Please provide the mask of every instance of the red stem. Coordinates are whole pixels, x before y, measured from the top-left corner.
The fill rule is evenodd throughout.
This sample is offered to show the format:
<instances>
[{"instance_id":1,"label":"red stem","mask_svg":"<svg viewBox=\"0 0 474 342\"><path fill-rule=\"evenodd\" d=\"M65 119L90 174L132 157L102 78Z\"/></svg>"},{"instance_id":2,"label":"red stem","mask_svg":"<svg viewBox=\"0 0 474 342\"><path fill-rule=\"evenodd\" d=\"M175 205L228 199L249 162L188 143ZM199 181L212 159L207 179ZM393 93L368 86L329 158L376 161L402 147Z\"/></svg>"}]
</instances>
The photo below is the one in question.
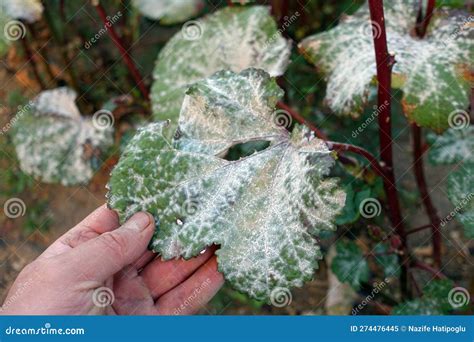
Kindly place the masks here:
<instances>
[{"instance_id":1,"label":"red stem","mask_svg":"<svg viewBox=\"0 0 474 342\"><path fill-rule=\"evenodd\" d=\"M420 231L430 228L434 227L433 226L431 223L429 224L427 224L417 228L412 229L406 232L406 235L409 235L417 232Z\"/></svg>"},{"instance_id":2,"label":"red stem","mask_svg":"<svg viewBox=\"0 0 474 342\"><path fill-rule=\"evenodd\" d=\"M434 0L428 0L427 5L426 15L423 17L423 13L422 6L423 0L419 0L419 11L417 20L416 31L418 37L423 38L427 32L427 28L433 15L434 10L436 1Z\"/></svg>"},{"instance_id":3,"label":"red stem","mask_svg":"<svg viewBox=\"0 0 474 342\"><path fill-rule=\"evenodd\" d=\"M283 102L279 101L277 104L277 106L290 114L294 119L300 123L305 125L312 130L319 139L327 141L328 139L326 135L310 122L306 121L304 117Z\"/></svg>"},{"instance_id":4,"label":"red stem","mask_svg":"<svg viewBox=\"0 0 474 342\"><path fill-rule=\"evenodd\" d=\"M360 155L364 157L370 164L375 172L384 179L386 179L386 171L375 157L371 153L364 149L360 147L354 145L342 143L334 142L328 142L329 148L336 151L341 152L347 151L355 153Z\"/></svg>"},{"instance_id":5,"label":"red stem","mask_svg":"<svg viewBox=\"0 0 474 342\"><path fill-rule=\"evenodd\" d=\"M370 17L373 25L377 30L373 29L373 35L377 70L378 92L378 106L382 109L378 118L379 124L380 154L382 161L387 168L386 175L384 178L384 186L390 211L390 218L395 230L400 237L402 250L407 251L407 240L403 222L393 168L393 158L391 128L391 76L393 64L395 63L394 57L388 53L383 4L383 1L377 0L369 0ZM408 296L408 279L407 275L408 253L403 253L401 264L401 290L403 296Z\"/></svg>"},{"instance_id":6,"label":"red stem","mask_svg":"<svg viewBox=\"0 0 474 342\"><path fill-rule=\"evenodd\" d=\"M441 271L430 266L420 261L415 261L412 266L412 267L427 271L428 272L432 274L436 279L445 279L447 278Z\"/></svg>"},{"instance_id":7,"label":"red stem","mask_svg":"<svg viewBox=\"0 0 474 342\"><path fill-rule=\"evenodd\" d=\"M432 228L432 233L433 255L435 265L439 268L441 267L441 247L442 241L440 227L441 221L433 204L430 196L426 182L423 165L422 129L415 124L412 124L413 141L414 149L414 168L415 176L425 210L430 220Z\"/></svg>"},{"instance_id":8,"label":"red stem","mask_svg":"<svg viewBox=\"0 0 474 342\"><path fill-rule=\"evenodd\" d=\"M277 105L280 108L288 112L294 119L300 123L305 125L313 131L318 138L327 142L330 149L339 152L339 157L343 163L353 164L353 162L346 158L341 154L346 151L352 152L360 155L367 159L371 165L374 171L381 177L385 177L385 172L383 168L375 157L371 153L364 149L360 147L353 145L342 143L328 141L328 137L314 125L303 118L298 112L294 110L290 107L282 102L278 102Z\"/></svg>"},{"instance_id":9,"label":"red stem","mask_svg":"<svg viewBox=\"0 0 474 342\"><path fill-rule=\"evenodd\" d=\"M149 93L143 82L143 79L135 65L132 59L125 48L121 40L107 17L106 11L100 3L101 2L93 3L93 4L105 26L106 29L115 45L119 50L127 66L139 89L144 97L148 102L149 98Z\"/></svg>"}]
</instances>

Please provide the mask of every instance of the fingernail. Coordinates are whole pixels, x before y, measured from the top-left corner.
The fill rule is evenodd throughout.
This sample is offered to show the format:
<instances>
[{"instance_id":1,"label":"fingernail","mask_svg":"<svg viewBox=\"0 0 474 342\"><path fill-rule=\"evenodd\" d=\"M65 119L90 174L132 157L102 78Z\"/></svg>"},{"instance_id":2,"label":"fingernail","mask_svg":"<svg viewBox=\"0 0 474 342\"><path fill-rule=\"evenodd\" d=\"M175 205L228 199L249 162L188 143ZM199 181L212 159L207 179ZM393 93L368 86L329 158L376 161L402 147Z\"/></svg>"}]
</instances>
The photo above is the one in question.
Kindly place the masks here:
<instances>
[{"instance_id":1,"label":"fingernail","mask_svg":"<svg viewBox=\"0 0 474 342\"><path fill-rule=\"evenodd\" d=\"M143 230L149 226L151 222L151 215L147 213L143 212L140 212L135 214L123 225L127 228L138 231L142 231Z\"/></svg>"}]
</instances>

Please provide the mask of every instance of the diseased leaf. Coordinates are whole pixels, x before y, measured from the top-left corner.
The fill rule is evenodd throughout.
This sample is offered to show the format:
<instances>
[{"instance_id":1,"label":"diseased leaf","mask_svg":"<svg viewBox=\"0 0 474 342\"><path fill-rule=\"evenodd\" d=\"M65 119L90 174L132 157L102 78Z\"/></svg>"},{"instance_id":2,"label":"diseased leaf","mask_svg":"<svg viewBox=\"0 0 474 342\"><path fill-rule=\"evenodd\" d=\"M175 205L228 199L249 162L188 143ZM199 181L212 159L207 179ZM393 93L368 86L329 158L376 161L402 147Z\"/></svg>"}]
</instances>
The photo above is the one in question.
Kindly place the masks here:
<instances>
[{"instance_id":1,"label":"diseased leaf","mask_svg":"<svg viewBox=\"0 0 474 342\"><path fill-rule=\"evenodd\" d=\"M430 162L436 165L443 164L453 164L461 162L474 162L474 126L469 126L462 129L449 129L441 135L437 135L432 133L427 136L427 140L431 145L429 152L429 158Z\"/></svg>"},{"instance_id":2,"label":"diseased leaf","mask_svg":"<svg viewBox=\"0 0 474 342\"><path fill-rule=\"evenodd\" d=\"M412 34L417 16L418 0L395 0L384 3L388 45L389 51L395 54L396 63L393 68L394 78L393 86L403 90L403 102L405 114L419 125L431 128L439 132L448 128L448 120L450 113L464 109L469 105L470 86L469 81L469 66L474 56L472 30L470 30L468 16L439 10L432 21L426 37L422 40L415 38ZM337 113L344 114L358 115L367 102L371 85L375 79L376 69L372 30L380 35L380 27L371 24L368 6L364 5L353 15L346 18L334 29L306 38L299 46L306 58L317 66L328 80L326 100L330 108Z\"/></svg>"},{"instance_id":3,"label":"diseased leaf","mask_svg":"<svg viewBox=\"0 0 474 342\"><path fill-rule=\"evenodd\" d=\"M273 19L270 15L268 7L254 6L250 7L227 7L192 23L186 26L168 41L167 45L160 52L153 74L155 80L152 87L152 101L155 120L164 120L169 119L176 125L185 93L190 84L210 76L220 70L228 70L239 72L250 67L265 69L271 76L278 76L283 74L288 63L291 43L281 36Z\"/></svg>"},{"instance_id":4,"label":"diseased leaf","mask_svg":"<svg viewBox=\"0 0 474 342\"><path fill-rule=\"evenodd\" d=\"M188 258L198 255L205 247L215 244L222 246L217 252L219 269L235 288L259 300L269 300L273 289L301 286L303 281L311 278L321 253L315 238L322 230L335 230L335 218L344 205L345 195L333 178L326 178L335 161L325 143L315 138L305 130L298 127L290 134L273 123L272 112L262 100L277 89L274 81L264 71L252 69L237 74L227 71L218 73L209 79L197 83L190 91L185 101L189 113L183 114L189 121L179 120L188 139L187 144L175 143L175 147L165 138L164 123L151 124L138 132L126 149L110 180L109 206L117 210L122 221L141 210L150 211L155 217L158 226L150 246L165 259L181 257ZM272 135L271 144L267 149L235 161L224 160L210 154L219 151L236 141L265 140L269 129ZM238 81L236 87L249 90L251 84L258 92L222 92L220 98L216 95L221 87L226 88L225 77L230 85ZM204 135L202 129L212 125L217 128ZM205 91L210 84L215 86L210 92ZM243 109L241 105L246 103L253 105ZM254 123L253 129L248 125Z\"/></svg>"},{"instance_id":5,"label":"diseased leaf","mask_svg":"<svg viewBox=\"0 0 474 342\"><path fill-rule=\"evenodd\" d=\"M40 19L44 8L40 0L2 0L0 3L0 11L4 13L8 17L15 19L20 19L25 21L29 23L32 23Z\"/></svg>"},{"instance_id":6,"label":"diseased leaf","mask_svg":"<svg viewBox=\"0 0 474 342\"><path fill-rule=\"evenodd\" d=\"M385 254L389 249L387 245L383 243L379 243L374 247L374 251L377 255L374 258L377 264L378 264L383 268L385 277L395 277L399 276L400 272L400 267L397 254Z\"/></svg>"},{"instance_id":7,"label":"diseased leaf","mask_svg":"<svg viewBox=\"0 0 474 342\"><path fill-rule=\"evenodd\" d=\"M262 70L252 69L247 69L238 74L228 70L217 72L213 76L190 87L184 100L179 120L179 128L175 141L180 150L192 151L192 150L214 155L222 155L232 146L239 143L258 140L265 140L272 141L280 138L288 132L284 127L279 126L274 114L276 103L283 97L283 92L275 82L269 82L267 73Z\"/></svg>"},{"instance_id":8,"label":"diseased leaf","mask_svg":"<svg viewBox=\"0 0 474 342\"><path fill-rule=\"evenodd\" d=\"M447 187L448 196L450 200L455 207L450 216L453 216L464 225L466 238L474 238L474 162L470 162L461 165L457 171L453 172L448 176Z\"/></svg>"},{"instance_id":9,"label":"diseased leaf","mask_svg":"<svg viewBox=\"0 0 474 342\"><path fill-rule=\"evenodd\" d=\"M355 242L351 241L339 241L336 245L337 254L332 263L332 270L341 282L350 284L353 288L357 290L360 288L361 282L367 282L369 278L370 273L368 264L362 252Z\"/></svg>"},{"instance_id":10,"label":"diseased leaf","mask_svg":"<svg viewBox=\"0 0 474 342\"><path fill-rule=\"evenodd\" d=\"M198 15L204 7L205 4L203 0L133 0L132 4L137 8L142 15L153 20L160 20L160 23L166 25L180 23Z\"/></svg>"},{"instance_id":11,"label":"diseased leaf","mask_svg":"<svg viewBox=\"0 0 474 342\"><path fill-rule=\"evenodd\" d=\"M74 102L77 95L74 91L68 88L57 88L52 90L43 91L40 95L28 104L17 113L12 134L21 169L26 173L48 183L54 183L58 182L64 185L74 185L88 182L93 175L95 167L102 153L113 144L112 128L95 125L92 120L82 118L77 107Z\"/></svg>"},{"instance_id":12,"label":"diseased leaf","mask_svg":"<svg viewBox=\"0 0 474 342\"><path fill-rule=\"evenodd\" d=\"M402 303L393 308L392 313L394 315L441 315L446 314L454 308L450 303L450 292L454 285L452 281L448 279L431 280L423 289L423 297Z\"/></svg>"}]
</instances>

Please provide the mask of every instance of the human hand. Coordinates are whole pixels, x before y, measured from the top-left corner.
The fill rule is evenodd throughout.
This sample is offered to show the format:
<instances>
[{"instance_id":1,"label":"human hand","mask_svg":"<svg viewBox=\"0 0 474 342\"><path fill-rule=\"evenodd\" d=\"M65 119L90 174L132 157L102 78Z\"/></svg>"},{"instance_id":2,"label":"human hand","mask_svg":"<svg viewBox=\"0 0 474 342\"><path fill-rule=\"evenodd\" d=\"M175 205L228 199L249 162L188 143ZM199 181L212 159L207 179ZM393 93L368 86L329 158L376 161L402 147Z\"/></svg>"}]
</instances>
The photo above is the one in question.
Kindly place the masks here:
<instances>
[{"instance_id":1,"label":"human hand","mask_svg":"<svg viewBox=\"0 0 474 342\"><path fill-rule=\"evenodd\" d=\"M127 315L193 314L212 298L224 282L222 275L218 272L214 248L210 248L197 257L189 260L179 260L163 261L146 248L153 234L155 225L152 215L145 213L137 213L121 227L116 213L102 206L52 244L48 249L30 264L25 267L14 282L2 307L0 313L11 315L31 314L56 315L114 314Z\"/></svg>"}]
</instances>

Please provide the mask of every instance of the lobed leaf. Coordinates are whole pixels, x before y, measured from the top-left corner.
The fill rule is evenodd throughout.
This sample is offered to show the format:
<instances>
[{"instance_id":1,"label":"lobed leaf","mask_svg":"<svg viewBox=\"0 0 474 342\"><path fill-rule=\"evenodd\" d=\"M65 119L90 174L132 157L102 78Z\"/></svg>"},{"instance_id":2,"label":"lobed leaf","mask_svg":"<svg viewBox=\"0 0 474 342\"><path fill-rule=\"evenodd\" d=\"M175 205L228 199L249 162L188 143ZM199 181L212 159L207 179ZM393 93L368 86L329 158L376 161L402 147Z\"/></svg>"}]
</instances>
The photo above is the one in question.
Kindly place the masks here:
<instances>
[{"instance_id":1,"label":"lobed leaf","mask_svg":"<svg viewBox=\"0 0 474 342\"><path fill-rule=\"evenodd\" d=\"M254 6L250 7L227 7L196 21L183 26L182 30L169 40L165 47L160 51L153 75L155 80L153 84L151 94L154 116L156 120L169 120L176 125L185 93L191 84L210 76L219 70L228 70L239 72L250 67L254 67L266 70L271 76L278 76L283 74L288 62L290 51L290 42L284 39L278 31L276 24L269 12L269 7Z\"/></svg>"},{"instance_id":2,"label":"lobed leaf","mask_svg":"<svg viewBox=\"0 0 474 342\"><path fill-rule=\"evenodd\" d=\"M68 88L56 88L56 89L44 91L32 101L20 110L13 121L14 126L12 130L13 141L21 168L25 173L48 183L60 183L64 185L74 185L88 182L94 173L95 165L103 152L113 144L112 127L99 127L91 120L82 118L75 103L76 93Z\"/></svg>"},{"instance_id":3,"label":"lobed leaf","mask_svg":"<svg viewBox=\"0 0 474 342\"><path fill-rule=\"evenodd\" d=\"M272 114L265 99L270 94L282 95L271 78L263 71L252 69L236 74L226 70L194 85L185 99L187 111L180 123L188 139L185 144L178 141L174 145L167 140L166 123L155 123L144 128L133 138L112 174L110 182L109 206L117 210L122 221L141 210L150 211L156 219L157 229L150 247L166 259L195 256L213 243L221 246L217 252L219 269L234 287L259 300L269 300L274 289L300 286L312 275L322 254L315 238L322 230L335 230L335 218L344 205L345 195L335 180L327 177L334 161L325 143L315 138L305 130L296 128L291 135L273 123ZM273 135L271 145L264 150L235 161L224 160L211 154L239 141L267 136L269 130ZM232 85L238 88L254 88L254 92L222 92L218 90ZM211 127L212 122L216 128L204 134L203 127Z\"/></svg>"},{"instance_id":4,"label":"lobed leaf","mask_svg":"<svg viewBox=\"0 0 474 342\"><path fill-rule=\"evenodd\" d=\"M469 26L470 19L467 15L439 10L433 19L426 37L422 40L413 36L417 10L417 0L396 0L384 3L388 45L389 51L395 54L396 63L393 69L394 79L393 86L401 89L404 95L402 101L405 113L409 119L424 127L428 127L440 132L449 127L449 115L456 111L462 110L469 105L470 84L469 79L469 65L474 56L472 31ZM299 47L307 59L318 67L325 76L328 82L326 96L326 102L335 113L358 116L367 102L371 86L376 79L376 66L372 31L379 35L381 28L370 22L368 6L364 5L354 15L347 17L334 29L308 37L300 43Z\"/></svg>"}]
</instances>

